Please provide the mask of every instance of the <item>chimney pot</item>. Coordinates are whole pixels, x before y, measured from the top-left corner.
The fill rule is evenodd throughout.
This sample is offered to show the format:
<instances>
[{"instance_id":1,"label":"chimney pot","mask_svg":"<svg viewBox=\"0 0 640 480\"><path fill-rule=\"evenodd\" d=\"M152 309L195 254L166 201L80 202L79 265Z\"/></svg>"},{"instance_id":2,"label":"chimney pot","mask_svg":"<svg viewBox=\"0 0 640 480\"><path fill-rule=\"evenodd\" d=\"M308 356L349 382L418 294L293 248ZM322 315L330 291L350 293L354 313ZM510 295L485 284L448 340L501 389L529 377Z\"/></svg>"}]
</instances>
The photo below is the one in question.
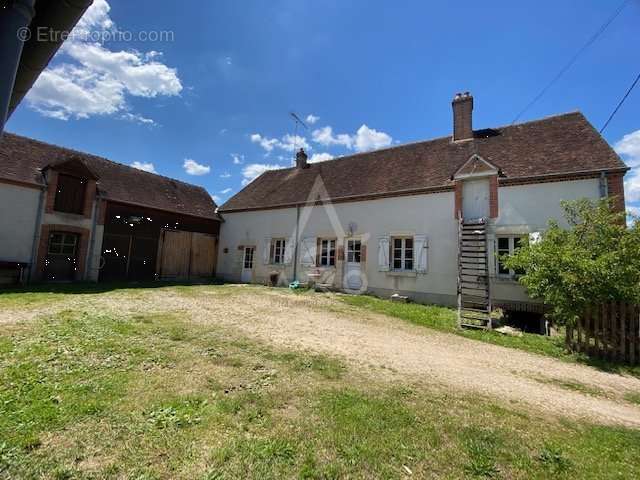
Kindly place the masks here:
<instances>
[{"instance_id":1,"label":"chimney pot","mask_svg":"<svg viewBox=\"0 0 640 480\"><path fill-rule=\"evenodd\" d=\"M453 140L458 141L472 139L473 137L472 117L473 105L473 97L468 91L463 94L459 93L456 94L452 102L453 116Z\"/></svg>"},{"instance_id":2,"label":"chimney pot","mask_svg":"<svg viewBox=\"0 0 640 480\"><path fill-rule=\"evenodd\" d=\"M303 148L299 148L301 149L296 153L296 167L302 169L307 167L308 165L307 161L308 157Z\"/></svg>"}]
</instances>

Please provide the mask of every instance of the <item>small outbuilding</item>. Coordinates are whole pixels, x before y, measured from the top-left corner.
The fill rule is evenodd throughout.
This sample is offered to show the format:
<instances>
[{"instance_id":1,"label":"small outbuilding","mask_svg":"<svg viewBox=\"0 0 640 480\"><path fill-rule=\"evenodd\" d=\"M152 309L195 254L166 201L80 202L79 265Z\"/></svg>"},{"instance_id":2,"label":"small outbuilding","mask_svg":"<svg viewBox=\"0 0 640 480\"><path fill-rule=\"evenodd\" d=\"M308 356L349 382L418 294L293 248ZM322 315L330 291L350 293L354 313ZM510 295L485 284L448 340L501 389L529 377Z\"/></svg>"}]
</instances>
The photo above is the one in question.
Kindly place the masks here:
<instances>
[{"instance_id":1,"label":"small outbuilding","mask_svg":"<svg viewBox=\"0 0 640 480\"><path fill-rule=\"evenodd\" d=\"M5 134L0 145L0 283L36 281L107 281L168 279L182 280L214 277L220 221L215 203L204 188L140 170L96 156L56 146L13 134Z\"/></svg>"}]
</instances>

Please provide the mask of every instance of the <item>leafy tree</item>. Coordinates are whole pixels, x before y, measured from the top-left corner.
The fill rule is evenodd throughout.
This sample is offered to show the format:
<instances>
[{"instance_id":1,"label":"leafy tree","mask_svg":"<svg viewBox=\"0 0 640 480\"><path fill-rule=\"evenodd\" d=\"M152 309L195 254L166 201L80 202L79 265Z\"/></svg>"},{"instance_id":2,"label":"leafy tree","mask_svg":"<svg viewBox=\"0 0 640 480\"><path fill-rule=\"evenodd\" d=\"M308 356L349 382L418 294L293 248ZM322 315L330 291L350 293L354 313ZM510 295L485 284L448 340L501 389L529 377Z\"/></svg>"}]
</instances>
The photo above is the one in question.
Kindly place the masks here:
<instances>
[{"instance_id":1,"label":"leafy tree","mask_svg":"<svg viewBox=\"0 0 640 480\"><path fill-rule=\"evenodd\" d=\"M640 298L640 222L636 221L632 226L626 227L624 213L613 212L610 200L592 201L584 199L570 202L563 202L564 215L569 225L569 229L561 228L555 220L550 221L548 228L539 241L533 244L526 244L512 255L501 258L508 268L525 272L519 279L532 297L541 299L551 308L550 315L558 324L573 324L584 311L587 305L613 301L639 302Z\"/></svg>"}]
</instances>

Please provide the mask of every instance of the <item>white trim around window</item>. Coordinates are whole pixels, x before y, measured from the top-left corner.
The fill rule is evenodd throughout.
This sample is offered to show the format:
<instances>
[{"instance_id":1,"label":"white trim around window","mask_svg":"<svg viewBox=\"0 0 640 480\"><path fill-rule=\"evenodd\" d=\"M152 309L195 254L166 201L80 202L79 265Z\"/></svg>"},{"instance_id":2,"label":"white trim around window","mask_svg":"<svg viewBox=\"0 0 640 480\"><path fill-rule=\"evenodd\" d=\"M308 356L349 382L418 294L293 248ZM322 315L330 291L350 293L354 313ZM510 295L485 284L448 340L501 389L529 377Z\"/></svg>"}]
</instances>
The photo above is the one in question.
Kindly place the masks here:
<instances>
[{"instance_id":1,"label":"white trim around window","mask_svg":"<svg viewBox=\"0 0 640 480\"><path fill-rule=\"evenodd\" d=\"M415 258L414 255L414 237L391 237L391 270L398 272L414 271Z\"/></svg>"},{"instance_id":2,"label":"white trim around window","mask_svg":"<svg viewBox=\"0 0 640 480\"><path fill-rule=\"evenodd\" d=\"M501 278L507 278L512 279L517 278L519 272L517 272L512 269L507 269L500 260L501 255L512 255L526 240L526 238L519 235L498 235L496 238L495 248L496 256L496 275Z\"/></svg>"},{"instance_id":3,"label":"white trim around window","mask_svg":"<svg viewBox=\"0 0 640 480\"><path fill-rule=\"evenodd\" d=\"M318 265L322 267L334 267L336 259L336 239L318 239Z\"/></svg>"},{"instance_id":4,"label":"white trim around window","mask_svg":"<svg viewBox=\"0 0 640 480\"><path fill-rule=\"evenodd\" d=\"M285 264L285 258L286 240L283 238L271 238L270 255L270 263L276 265Z\"/></svg>"}]
</instances>

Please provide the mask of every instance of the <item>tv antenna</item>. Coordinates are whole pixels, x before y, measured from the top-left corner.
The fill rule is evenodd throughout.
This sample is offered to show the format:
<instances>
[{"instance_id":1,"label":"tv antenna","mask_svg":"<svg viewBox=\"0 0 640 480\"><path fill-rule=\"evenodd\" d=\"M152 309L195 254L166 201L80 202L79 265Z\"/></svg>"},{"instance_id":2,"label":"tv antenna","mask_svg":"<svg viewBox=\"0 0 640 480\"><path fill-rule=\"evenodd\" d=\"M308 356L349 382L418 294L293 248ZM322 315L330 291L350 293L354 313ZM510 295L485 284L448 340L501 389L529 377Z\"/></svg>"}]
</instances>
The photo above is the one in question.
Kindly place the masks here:
<instances>
[{"instance_id":1,"label":"tv antenna","mask_svg":"<svg viewBox=\"0 0 640 480\"><path fill-rule=\"evenodd\" d=\"M298 134L297 136L298 126L300 125L306 130L308 130L308 127L303 120L301 120L297 114L293 112L290 112L290 116L294 119L295 124L294 135L294 160L297 153L297 146Z\"/></svg>"}]
</instances>

